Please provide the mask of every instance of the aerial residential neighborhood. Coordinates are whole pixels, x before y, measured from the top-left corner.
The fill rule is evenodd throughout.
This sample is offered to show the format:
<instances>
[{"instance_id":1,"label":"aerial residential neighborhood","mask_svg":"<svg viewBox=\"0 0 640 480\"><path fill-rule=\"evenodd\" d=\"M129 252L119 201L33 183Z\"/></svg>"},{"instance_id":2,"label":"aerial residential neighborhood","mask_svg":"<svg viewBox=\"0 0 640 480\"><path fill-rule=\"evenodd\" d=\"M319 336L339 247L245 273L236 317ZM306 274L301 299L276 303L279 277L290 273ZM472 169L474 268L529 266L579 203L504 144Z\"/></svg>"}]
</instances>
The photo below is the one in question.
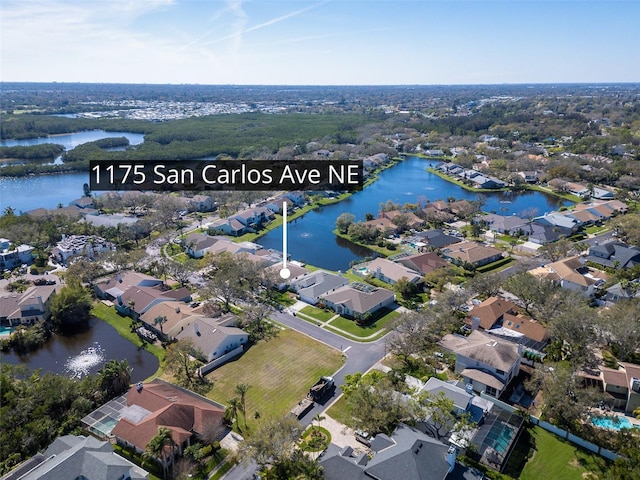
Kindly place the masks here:
<instances>
[{"instance_id":1,"label":"aerial residential neighborhood","mask_svg":"<svg viewBox=\"0 0 640 480\"><path fill-rule=\"evenodd\" d=\"M639 3L625 1L555 2L277 1L22 2L7 0L0 5L2 76L0 102L0 480L539 480L640 480L640 65L637 61Z\"/></svg>"}]
</instances>

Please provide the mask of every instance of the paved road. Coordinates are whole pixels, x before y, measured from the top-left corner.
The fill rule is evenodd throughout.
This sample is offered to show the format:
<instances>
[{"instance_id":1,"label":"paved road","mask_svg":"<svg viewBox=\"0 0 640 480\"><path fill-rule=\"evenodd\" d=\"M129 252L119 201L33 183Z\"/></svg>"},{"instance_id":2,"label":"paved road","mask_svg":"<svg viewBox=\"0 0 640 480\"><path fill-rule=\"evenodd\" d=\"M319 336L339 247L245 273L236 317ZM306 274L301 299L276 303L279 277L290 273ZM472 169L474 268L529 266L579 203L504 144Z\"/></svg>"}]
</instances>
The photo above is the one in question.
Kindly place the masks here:
<instances>
[{"instance_id":1,"label":"paved road","mask_svg":"<svg viewBox=\"0 0 640 480\"><path fill-rule=\"evenodd\" d=\"M283 312L277 312L271 315L273 319L290 328L300 332L343 352L346 358L346 362L340 370L332 376L338 387L328 394L300 419L300 423L305 427L309 425L315 415L323 412L341 393L339 386L344 383L345 375L367 371L383 358L386 353L385 337L373 342L363 343L352 341L310 323L294 316ZM254 464L245 465L241 463L233 468L222 477L225 480L251 480L258 466Z\"/></svg>"}]
</instances>

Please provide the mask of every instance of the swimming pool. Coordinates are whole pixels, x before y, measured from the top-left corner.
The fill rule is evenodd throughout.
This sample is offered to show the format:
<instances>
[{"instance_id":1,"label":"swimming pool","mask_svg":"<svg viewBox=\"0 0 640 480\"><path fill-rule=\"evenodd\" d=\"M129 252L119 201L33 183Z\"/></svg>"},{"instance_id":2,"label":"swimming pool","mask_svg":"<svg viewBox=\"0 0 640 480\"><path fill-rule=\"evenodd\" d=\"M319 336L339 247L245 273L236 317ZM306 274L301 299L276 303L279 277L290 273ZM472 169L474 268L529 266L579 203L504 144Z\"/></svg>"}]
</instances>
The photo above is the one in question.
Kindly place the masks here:
<instances>
[{"instance_id":1,"label":"swimming pool","mask_svg":"<svg viewBox=\"0 0 640 480\"><path fill-rule=\"evenodd\" d=\"M2 326L1 328L0 326L0 336L8 336L13 332L14 328L12 327L6 327Z\"/></svg>"},{"instance_id":2,"label":"swimming pool","mask_svg":"<svg viewBox=\"0 0 640 480\"><path fill-rule=\"evenodd\" d=\"M593 424L599 427L604 428L615 430L618 430L634 428L640 428L640 425L633 425L626 417L622 416L606 417L592 416L590 419Z\"/></svg>"}]
</instances>

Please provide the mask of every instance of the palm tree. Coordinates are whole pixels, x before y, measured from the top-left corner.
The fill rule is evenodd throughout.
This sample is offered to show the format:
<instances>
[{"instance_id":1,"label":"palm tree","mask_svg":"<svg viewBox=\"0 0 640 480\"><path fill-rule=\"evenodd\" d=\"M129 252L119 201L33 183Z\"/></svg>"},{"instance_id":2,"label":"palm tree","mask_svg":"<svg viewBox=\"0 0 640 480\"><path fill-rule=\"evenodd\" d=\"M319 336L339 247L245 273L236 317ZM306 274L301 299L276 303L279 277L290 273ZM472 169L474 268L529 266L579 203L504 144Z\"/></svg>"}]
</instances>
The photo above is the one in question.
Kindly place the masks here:
<instances>
[{"instance_id":1,"label":"palm tree","mask_svg":"<svg viewBox=\"0 0 640 480\"><path fill-rule=\"evenodd\" d=\"M155 317L153 321L154 325L158 325L160 326L161 334L162 332L164 335L163 329L163 324L167 322L168 320L166 316L162 315L163 316L159 316Z\"/></svg>"},{"instance_id":2,"label":"palm tree","mask_svg":"<svg viewBox=\"0 0 640 480\"><path fill-rule=\"evenodd\" d=\"M236 385L234 390L236 394L240 395L240 408L242 412L244 418L245 428L247 427L246 410L246 394L251 385L243 384L245 383L241 383Z\"/></svg>"},{"instance_id":3,"label":"palm tree","mask_svg":"<svg viewBox=\"0 0 640 480\"><path fill-rule=\"evenodd\" d=\"M238 411L241 407L241 402L236 396L232 399L228 400L228 405L224 415L226 420L232 425L233 423L233 419L236 419L236 423L238 427L238 430L240 430L239 422L237 422L237 417Z\"/></svg>"},{"instance_id":4,"label":"palm tree","mask_svg":"<svg viewBox=\"0 0 640 480\"><path fill-rule=\"evenodd\" d=\"M165 427L159 427L158 432L149 442L146 447L143 456L146 459L154 459L160 463L163 469L163 477L166 478L167 468L167 464L164 452L165 450L165 446L170 445L172 454L172 464L173 462L173 456L175 443L172 438L172 434L171 430Z\"/></svg>"},{"instance_id":5,"label":"palm tree","mask_svg":"<svg viewBox=\"0 0 640 480\"><path fill-rule=\"evenodd\" d=\"M326 419L326 417L321 415L320 412L313 417L312 422L317 422L318 425L317 425L319 429L321 426L321 422Z\"/></svg>"},{"instance_id":6,"label":"palm tree","mask_svg":"<svg viewBox=\"0 0 640 480\"><path fill-rule=\"evenodd\" d=\"M118 361L116 360L109 360L98 373L101 379L101 387L106 391L108 396L113 397L117 396L123 393L128 389L131 382L131 378L132 368L128 366L127 360Z\"/></svg>"}]
</instances>

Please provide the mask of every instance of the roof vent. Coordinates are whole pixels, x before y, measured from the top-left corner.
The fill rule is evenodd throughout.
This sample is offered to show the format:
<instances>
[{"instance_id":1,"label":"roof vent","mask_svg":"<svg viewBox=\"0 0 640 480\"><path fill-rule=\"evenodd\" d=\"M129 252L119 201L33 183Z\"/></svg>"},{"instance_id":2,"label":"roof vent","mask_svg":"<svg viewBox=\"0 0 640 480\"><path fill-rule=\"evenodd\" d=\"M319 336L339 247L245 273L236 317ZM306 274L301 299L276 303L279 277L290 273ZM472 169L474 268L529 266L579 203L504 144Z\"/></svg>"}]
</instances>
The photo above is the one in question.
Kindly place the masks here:
<instances>
[{"instance_id":1,"label":"roof vent","mask_svg":"<svg viewBox=\"0 0 640 480\"><path fill-rule=\"evenodd\" d=\"M197 336L201 336L201 335L198 324L196 323L194 323L194 329Z\"/></svg>"}]
</instances>

